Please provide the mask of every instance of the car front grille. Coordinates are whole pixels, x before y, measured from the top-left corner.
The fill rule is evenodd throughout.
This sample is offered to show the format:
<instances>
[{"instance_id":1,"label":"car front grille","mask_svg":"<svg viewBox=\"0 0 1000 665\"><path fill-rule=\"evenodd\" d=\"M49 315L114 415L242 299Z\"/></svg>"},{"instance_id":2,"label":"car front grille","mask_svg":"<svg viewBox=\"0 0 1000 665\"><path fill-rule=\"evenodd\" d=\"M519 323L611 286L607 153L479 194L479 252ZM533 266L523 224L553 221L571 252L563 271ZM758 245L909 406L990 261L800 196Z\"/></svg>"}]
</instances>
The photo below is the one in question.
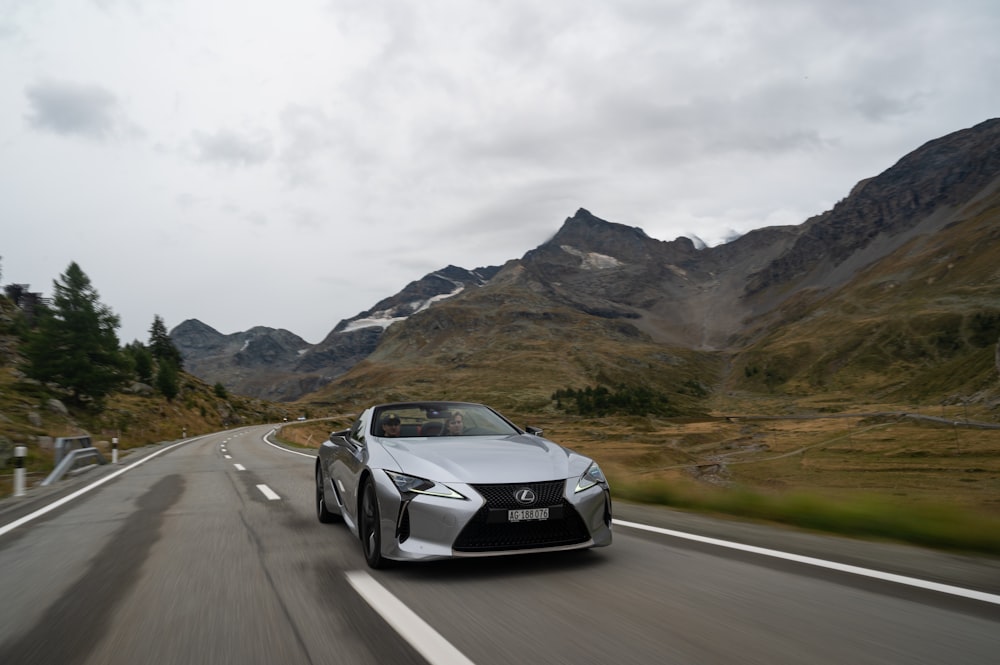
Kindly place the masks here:
<instances>
[{"instance_id":1,"label":"car front grille","mask_svg":"<svg viewBox=\"0 0 1000 665\"><path fill-rule=\"evenodd\" d=\"M454 551L467 552L487 552L565 546L586 542L590 536L585 524L573 506L563 498L564 480L550 482L490 485L472 485L474 489L482 495L486 502L461 532L453 546ZM503 511L525 507L517 502L513 495L522 488L529 488L536 494L536 502L530 507L550 507L550 519L541 521L508 522L504 520L489 519L491 511Z\"/></svg>"}]
</instances>

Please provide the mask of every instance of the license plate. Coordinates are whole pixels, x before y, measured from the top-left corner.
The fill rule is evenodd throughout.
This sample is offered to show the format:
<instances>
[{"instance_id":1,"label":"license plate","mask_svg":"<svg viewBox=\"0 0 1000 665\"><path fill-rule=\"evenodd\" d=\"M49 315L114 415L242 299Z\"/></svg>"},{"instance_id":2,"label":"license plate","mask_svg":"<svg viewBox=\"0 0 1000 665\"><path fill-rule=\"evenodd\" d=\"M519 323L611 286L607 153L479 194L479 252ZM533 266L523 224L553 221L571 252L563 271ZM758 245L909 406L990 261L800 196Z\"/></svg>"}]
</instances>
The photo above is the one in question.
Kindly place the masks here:
<instances>
[{"instance_id":1,"label":"license plate","mask_svg":"<svg viewBox=\"0 0 1000 665\"><path fill-rule=\"evenodd\" d=\"M508 521L513 522L539 520L545 520L549 519L549 508L517 509L508 511Z\"/></svg>"}]
</instances>

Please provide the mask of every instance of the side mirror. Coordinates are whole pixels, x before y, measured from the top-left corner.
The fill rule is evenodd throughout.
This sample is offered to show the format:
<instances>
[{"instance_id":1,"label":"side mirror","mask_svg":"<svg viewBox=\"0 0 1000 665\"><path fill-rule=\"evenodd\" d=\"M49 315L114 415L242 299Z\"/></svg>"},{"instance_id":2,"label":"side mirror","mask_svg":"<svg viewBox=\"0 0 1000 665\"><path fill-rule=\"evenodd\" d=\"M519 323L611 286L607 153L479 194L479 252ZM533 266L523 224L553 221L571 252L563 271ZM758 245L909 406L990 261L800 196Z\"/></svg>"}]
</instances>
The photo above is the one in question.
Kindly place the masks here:
<instances>
[{"instance_id":1,"label":"side mirror","mask_svg":"<svg viewBox=\"0 0 1000 665\"><path fill-rule=\"evenodd\" d=\"M349 433L348 429L343 430L331 432L329 439L331 442L338 443L337 439L347 440L346 439Z\"/></svg>"},{"instance_id":2,"label":"side mirror","mask_svg":"<svg viewBox=\"0 0 1000 665\"><path fill-rule=\"evenodd\" d=\"M539 428L531 426L526 426L525 431L529 434L537 436L542 436L543 430Z\"/></svg>"}]
</instances>

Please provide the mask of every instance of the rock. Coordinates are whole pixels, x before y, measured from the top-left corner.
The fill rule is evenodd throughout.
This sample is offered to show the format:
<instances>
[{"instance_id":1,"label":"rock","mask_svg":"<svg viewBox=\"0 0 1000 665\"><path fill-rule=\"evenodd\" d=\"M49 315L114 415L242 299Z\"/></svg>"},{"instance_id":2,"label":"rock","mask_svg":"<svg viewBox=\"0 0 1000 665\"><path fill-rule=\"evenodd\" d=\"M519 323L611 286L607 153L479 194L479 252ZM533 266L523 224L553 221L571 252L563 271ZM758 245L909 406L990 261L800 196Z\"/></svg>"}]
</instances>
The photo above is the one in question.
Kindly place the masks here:
<instances>
[{"instance_id":1,"label":"rock","mask_svg":"<svg viewBox=\"0 0 1000 665\"><path fill-rule=\"evenodd\" d=\"M45 403L48 410L64 417L69 417L69 412L65 405L60 400L52 398Z\"/></svg>"},{"instance_id":2,"label":"rock","mask_svg":"<svg viewBox=\"0 0 1000 665\"><path fill-rule=\"evenodd\" d=\"M151 397L155 392L153 387L147 384L139 382L133 382L126 391L129 393L144 397Z\"/></svg>"}]
</instances>

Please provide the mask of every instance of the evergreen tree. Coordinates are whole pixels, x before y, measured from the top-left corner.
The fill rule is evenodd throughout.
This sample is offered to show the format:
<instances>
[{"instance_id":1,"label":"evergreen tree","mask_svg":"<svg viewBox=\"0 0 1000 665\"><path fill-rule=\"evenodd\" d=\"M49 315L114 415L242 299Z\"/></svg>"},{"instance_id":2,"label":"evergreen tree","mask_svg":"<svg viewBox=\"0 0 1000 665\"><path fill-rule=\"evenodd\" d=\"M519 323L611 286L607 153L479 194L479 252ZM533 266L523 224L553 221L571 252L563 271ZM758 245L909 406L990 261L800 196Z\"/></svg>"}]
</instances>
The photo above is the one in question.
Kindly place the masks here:
<instances>
[{"instance_id":1,"label":"evergreen tree","mask_svg":"<svg viewBox=\"0 0 1000 665\"><path fill-rule=\"evenodd\" d=\"M172 401L179 393L179 372L177 367L173 363L166 361L162 361L158 363L158 371L156 377L156 388L168 401Z\"/></svg>"},{"instance_id":2,"label":"evergreen tree","mask_svg":"<svg viewBox=\"0 0 1000 665\"><path fill-rule=\"evenodd\" d=\"M149 347L152 355L158 363L168 362L174 365L177 370L183 369L183 361L180 353L169 336L163 319L158 315L154 315L154 320L151 326L150 331Z\"/></svg>"},{"instance_id":3,"label":"evergreen tree","mask_svg":"<svg viewBox=\"0 0 1000 665\"><path fill-rule=\"evenodd\" d=\"M138 380L143 383L151 384L153 376L154 365L152 355L149 349L137 340L125 346L125 350L131 359L133 370Z\"/></svg>"},{"instance_id":4,"label":"evergreen tree","mask_svg":"<svg viewBox=\"0 0 1000 665\"><path fill-rule=\"evenodd\" d=\"M53 285L54 291L51 307L41 311L36 329L29 333L26 353L28 360L27 374L40 381L54 383L71 392L74 401L81 402L85 398L99 401L121 383L125 364L116 332L120 319L105 305L99 301L99 295L84 272L74 261Z\"/></svg>"}]
</instances>

